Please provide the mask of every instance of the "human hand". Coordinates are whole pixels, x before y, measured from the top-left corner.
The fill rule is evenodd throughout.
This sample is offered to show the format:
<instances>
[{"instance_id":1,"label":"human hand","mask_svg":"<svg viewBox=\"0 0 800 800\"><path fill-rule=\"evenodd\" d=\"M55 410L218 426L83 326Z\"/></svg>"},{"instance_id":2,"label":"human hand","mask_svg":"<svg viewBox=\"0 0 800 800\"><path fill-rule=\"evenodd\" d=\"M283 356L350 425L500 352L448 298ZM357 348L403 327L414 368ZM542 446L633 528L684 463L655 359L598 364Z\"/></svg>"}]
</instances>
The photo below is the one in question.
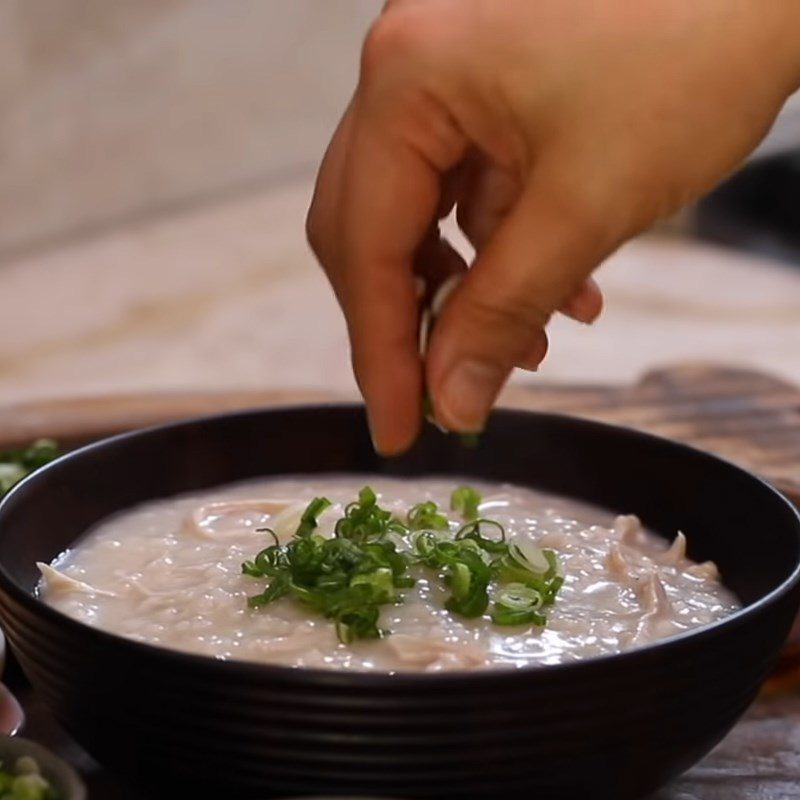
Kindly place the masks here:
<instances>
[{"instance_id":1,"label":"human hand","mask_svg":"<svg viewBox=\"0 0 800 800\"><path fill-rule=\"evenodd\" d=\"M423 386L427 387L438 421L452 430L479 430L514 365L536 366L546 352L545 324L557 308L585 322L600 313L600 293L588 279L593 270L624 241L708 190L735 167L762 139L789 94L800 84L800 3L795 0L707 0L701 4L671 0L536 0L393 0L371 30L364 45L359 85L324 158L307 224L309 240L328 275L347 319L355 374L366 401L375 445L387 455L407 448L419 432ZM438 221L456 205L459 224L476 249L476 260L442 310L423 363L418 350L416 275L436 284L467 266L438 233Z\"/></svg>"}]
</instances>

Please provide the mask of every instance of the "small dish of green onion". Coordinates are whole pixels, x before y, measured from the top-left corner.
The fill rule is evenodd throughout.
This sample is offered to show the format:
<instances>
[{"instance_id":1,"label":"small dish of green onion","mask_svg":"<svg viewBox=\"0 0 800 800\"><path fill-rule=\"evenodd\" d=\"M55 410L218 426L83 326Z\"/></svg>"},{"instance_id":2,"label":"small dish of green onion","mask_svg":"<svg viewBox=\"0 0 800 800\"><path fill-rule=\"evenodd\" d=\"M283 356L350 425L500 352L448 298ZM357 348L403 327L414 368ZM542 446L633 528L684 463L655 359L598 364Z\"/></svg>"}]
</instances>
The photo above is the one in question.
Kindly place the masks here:
<instances>
[{"instance_id":1,"label":"small dish of green onion","mask_svg":"<svg viewBox=\"0 0 800 800\"><path fill-rule=\"evenodd\" d=\"M0 800L58 800L60 796L57 789L41 773L40 767L35 758L25 755L17 758L10 764L0 761Z\"/></svg>"},{"instance_id":2,"label":"small dish of green onion","mask_svg":"<svg viewBox=\"0 0 800 800\"><path fill-rule=\"evenodd\" d=\"M0 800L86 800L87 795L85 785L76 772L69 764L41 745L33 741L18 737L0 737Z\"/></svg>"}]
</instances>

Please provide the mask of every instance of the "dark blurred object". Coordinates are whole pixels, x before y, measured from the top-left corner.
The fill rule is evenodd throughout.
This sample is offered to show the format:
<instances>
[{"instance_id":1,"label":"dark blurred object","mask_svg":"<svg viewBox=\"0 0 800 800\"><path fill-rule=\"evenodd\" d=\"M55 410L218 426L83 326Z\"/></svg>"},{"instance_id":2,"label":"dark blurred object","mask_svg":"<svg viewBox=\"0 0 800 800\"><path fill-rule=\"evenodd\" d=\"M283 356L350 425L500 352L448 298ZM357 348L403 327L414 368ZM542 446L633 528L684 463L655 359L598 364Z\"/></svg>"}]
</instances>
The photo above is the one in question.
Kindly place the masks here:
<instances>
[{"instance_id":1,"label":"dark blurred object","mask_svg":"<svg viewBox=\"0 0 800 800\"><path fill-rule=\"evenodd\" d=\"M753 162L735 175L699 204L695 215L695 231L701 238L775 258L800 264L800 150L792 153Z\"/></svg>"}]
</instances>

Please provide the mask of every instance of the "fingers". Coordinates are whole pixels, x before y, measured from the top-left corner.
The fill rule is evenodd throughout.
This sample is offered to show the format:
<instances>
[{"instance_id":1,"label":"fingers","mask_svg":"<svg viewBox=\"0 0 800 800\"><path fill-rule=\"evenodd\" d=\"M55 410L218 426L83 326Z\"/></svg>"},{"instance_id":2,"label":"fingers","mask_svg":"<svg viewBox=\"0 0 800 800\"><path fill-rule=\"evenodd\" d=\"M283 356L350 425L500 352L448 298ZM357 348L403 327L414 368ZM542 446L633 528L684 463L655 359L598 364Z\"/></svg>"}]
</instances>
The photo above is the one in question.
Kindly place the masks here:
<instances>
[{"instance_id":1,"label":"fingers","mask_svg":"<svg viewBox=\"0 0 800 800\"><path fill-rule=\"evenodd\" d=\"M498 226L516 204L522 191L522 185L517 177L479 157L473 157L466 166L460 185L461 192L458 197L457 219L459 226L477 252L481 251L491 239Z\"/></svg>"},{"instance_id":2,"label":"fingers","mask_svg":"<svg viewBox=\"0 0 800 800\"><path fill-rule=\"evenodd\" d=\"M586 324L590 324L596 320L602 312L603 306L603 296L599 287L593 278L589 278L561 307L559 311L577 321Z\"/></svg>"},{"instance_id":3,"label":"fingers","mask_svg":"<svg viewBox=\"0 0 800 800\"><path fill-rule=\"evenodd\" d=\"M530 371L537 371L539 367L546 357L549 345L547 334L544 330L538 330L534 332L533 343L525 357L518 362L516 366L522 369Z\"/></svg>"},{"instance_id":4,"label":"fingers","mask_svg":"<svg viewBox=\"0 0 800 800\"><path fill-rule=\"evenodd\" d=\"M437 226L433 228L423 242L417 249L414 256L414 274L423 279L425 291L420 299L423 305L429 305L441 286L455 275L462 276L467 270L467 264L460 254L453 248L447 240L441 237Z\"/></svg>"},{"instance_id":5,"label":"fingers","mask_svg":"<svg viewBox=\"0 0 800 800\"><path fill-rule=\"evenodd\" d=\"M332 285L345 314L351 343L351 354L355 375L368 406L371 430L376 448L387 455L405 449L415 437L419 426L422 376L416 344L417 299L414 290L411 257L422 221L404 226L413 230L407 234L400 225L396 233L404 233L402 242L386 229L393 211L384 200L397 190L399 154L364 125L357 131L357 95L343 116L323 159L306 224L308 240ZM354 159L349 156L354 147L359 148Z\"/></svg>"},{"instance_id":6,"label":"fingers","mask_svg":"<svg viewBox=\"0 0 800 800\"><path fill-rule=\"evenodd\" d=\"M424 277L430 294L451 275L467 271L464 261L439 235L434 221L462 192L476 188L461 172L443 183L459 188L436 195L440 174L414 149L381 133L380 127L363 121L357 131L357 97L346 111L323 161L308 219L308 236L347 315L355 374L367 402L376 447L386 454L403 451L417 435L422 382L417 325L418 298L414 295L412 273ZM481 184L492 188L487 197L491 213L480 216L481 194L471 194L476 224L466 223L468 236L483 250L501 226L515 191L500 175ZM525 320L525 330L520 332L518 366L536 370L547 352L547 339L541 327L541 314L538 310ZM602 307L602 294L591 279L566 300L561 311L587 324L597 317ZM529 262L539 250L533 229L530 244L515 254ZM358 157L348 165L348 155L358 142ZM440 421L452 425L459 420L456 414ZM487 271L482 256L475 270ZM466 419L470 426L476 424L474 416ZM484 226L476 234L475 224Z\"/></svg>"},{"instance_id":7,"label":"fingers","mask_svg":"<svg viewBox=\"0 0 800 800\"><path fill-rule=\"evenodd\" d=\"M421 420L423 378L418 339L418 307L414 284L414 260L436 217L441 175L463 155L462 139L452 137L453 153L442 153L442 138L432 121L417 128L402 127L408 120L438 113L432 108L376 108L369 97L360 99L351 134L350 146L343 177L341 228L339 234L343 243L342 289L356 377L367 404L371 430L378 451L388 455L405 450L417 436ZM421 267L428 271L447 263L436 257ZM458 269L460 265L450 262L448 269Z\"/></svg>"},{"instance_id":8,"label":"fingers","mask_svg":"<svg viewBox=\"0 0 800 800\"><path fill-rule=\"evenodd\" d=\"M328 275L345 312L356 379L367 404L373 440L380 453L393 454L409 447L420 426L423 378L418 339L418 302L415 290L415 268L434 283L463 268L463 262L435 237L420 250L437 219L442 178L463 158L467 142L429 90L415 88L428 71L420 68L417 57L424 43L415 38L406 18L388 13L372 28L362 54L362 71L358 90L330 145L321 170L307 224L309 241Z\"/></svg>"},{"instance_id":9,"label":"fingers","mask_svg":"<svg viewBox=\"0 0 800 800\"><path fill-rule=\"evenodd\" d=\"M352 98L331 140L319 169L314 193L306 221L306 233L308 241L330 281L340 303L344 307L344 293L346 285L342 271L343 262L341 238L339 232L341 225L341 194L343 187L346 161L352 135L354 121L356 98Z\"/></svg>"},{"instance_id":10,"label":"fingers","mask_svg":"<svg viewBox=\"0 0 800 800\"><path fill-rule=\"evenodd\" d=\"M504 219L517 203L521 192L521 184L514 176L482 159L473 158L458 186L459 190L457 216L460 227L476 251L480 253L491 239ZM558 311L584 324L590 324L600 315L603 305L602 293L594 281L590 278ZM531 361L527 360L519 366L530 368Z\"/></svg>"},{"instance_id":11,"label":"fingers","mask_svg":"<svg viewBox=\"0 0 800 800\"><path fill-rule=\"evenodd\" d=\"M593 283L576 294L596 265L609 253L610 241L597 235L594 227L582 215L559 200L559 195L534 180L496 231L445 308L432 337L427 360L427 379L438 421L454 430L479 430L515 363L529 363L546 345L541 333L553 311L571 301L575 314L591 316L600 310L600 295Z\"/></svg>"},{"instance_id":12,"label":"fingers","mask_svg":"<svg viewBox=\"0 0 800 800\"><path fill-rule=\"evenodd\" d=\"M333 285L346 316L355 374L368 408L370 425L377 450L389 455L407 449L419 431L424 376L440 422L453 429L478 429L514 364L537 365L548 347L543 329L552 311L559 308L586 322L598 315L603 301L595 284L583 284L604 253L602 247L548 191L527 189L520 197L518 183L500 174L486 193L494 198L489 214L480 215L480 203L467 210L467 225L479 252L476 263L443 311L430 342L425 377L419 353L416 273L429 279L434 287L466 265L436 234L435 221L452 206L453 198L469 195L470 169L456 169L464 164L470 144L428 84L423 91L415 81L431 73L423 62L413 63L419 45L403 19L377 27L365 46L360 87L337 131L323 163L308 220L308 237ZM472 194L480 199L483 189L473 187ZM412 63L414 74L401 73Z\"/></svg>"}]
</instances>

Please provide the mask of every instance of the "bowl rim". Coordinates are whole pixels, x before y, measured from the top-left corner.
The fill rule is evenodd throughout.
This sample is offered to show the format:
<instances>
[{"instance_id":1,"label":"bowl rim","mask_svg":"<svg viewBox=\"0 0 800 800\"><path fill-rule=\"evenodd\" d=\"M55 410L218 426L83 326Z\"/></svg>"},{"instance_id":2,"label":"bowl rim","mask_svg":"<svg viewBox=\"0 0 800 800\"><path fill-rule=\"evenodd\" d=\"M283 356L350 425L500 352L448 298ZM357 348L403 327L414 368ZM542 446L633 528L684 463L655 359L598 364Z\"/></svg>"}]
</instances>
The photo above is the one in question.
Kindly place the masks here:
<instances>
[{"instance_id":1,"label":"bowl rim","mask_svg":"<svg viewBox=\"0 0 800 800\"><path fill-rule=\"evenodd\" d=\"M509 680L514 676L524 679L536 674L550 676L555 673L565 676L601 665L612 665L622 660L653 657L692 638L713 634L724 628L743 623L794 590L800 583L800 509L785 495L762 478L726 458L685 443L630 427L603 422L573 415L520 409L500 408L493 411L493 416L537 417L544 425L553 422L638 438L653 446L687 451L691 456L721 465L758 484L788 510L794 519L794 532L798 545L798 558L790 574L768 593L719 620L627 650L564 663L498 666L488 669L433 672L400 671L392 672L345 670L314 667L297 667L236 659L221 659L131 639L84 623L56 609L18 585L0 560L0 589L27 610L80 635L94 638L97 643L118 648L118 652L200 669L234 672L249 678L274 679L362 688L434 688L447 684L463 685L495 679ZM94 450L116 446L130 439L198 425L205 425L238 418L284 412L318 413L333 410L364 413L364 404L349 402L330 402L273 406L194 416L124 432L96 440L63 454L19 481L0 501L0 527L4 511L27 486L66 461L77 459Z\"/></svg>"}]
</instances>

